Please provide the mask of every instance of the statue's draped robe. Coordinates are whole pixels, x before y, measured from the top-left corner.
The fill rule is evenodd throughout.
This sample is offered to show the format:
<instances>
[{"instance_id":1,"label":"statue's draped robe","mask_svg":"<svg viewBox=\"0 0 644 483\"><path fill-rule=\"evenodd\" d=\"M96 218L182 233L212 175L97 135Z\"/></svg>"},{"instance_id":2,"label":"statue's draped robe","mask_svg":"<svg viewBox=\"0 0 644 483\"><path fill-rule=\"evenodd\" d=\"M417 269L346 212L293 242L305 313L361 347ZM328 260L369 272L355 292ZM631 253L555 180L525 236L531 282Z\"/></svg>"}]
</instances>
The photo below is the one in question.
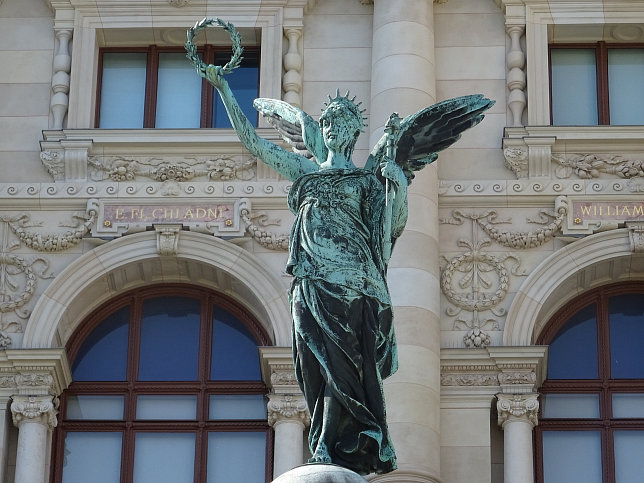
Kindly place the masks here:
<instances>
[{"instance_id":1,"label":"statue's draped robe","mask_svg":"<svg viewBox=\"0 0 644 483\"><path fill-rule=\"evenodd\" d=\"M312 420L309 441L312 452L316 450L319 441L325 441L331 461L363 474L388 472L396 468L395 456L387 428L382 380L396 371L397 360L391 303L385 279L386 269L382 254L384 237L392 235L383 233L383 218L385 210L385 196L383 186L373 173L362 169L329 169L304 175L295 181L289 195L289 206L296 216L291 235L291 243L287 271L295 277L291 292L291 308L294 322L293 345L296 376L305 395Z\"/></svg>"}]
</instances>

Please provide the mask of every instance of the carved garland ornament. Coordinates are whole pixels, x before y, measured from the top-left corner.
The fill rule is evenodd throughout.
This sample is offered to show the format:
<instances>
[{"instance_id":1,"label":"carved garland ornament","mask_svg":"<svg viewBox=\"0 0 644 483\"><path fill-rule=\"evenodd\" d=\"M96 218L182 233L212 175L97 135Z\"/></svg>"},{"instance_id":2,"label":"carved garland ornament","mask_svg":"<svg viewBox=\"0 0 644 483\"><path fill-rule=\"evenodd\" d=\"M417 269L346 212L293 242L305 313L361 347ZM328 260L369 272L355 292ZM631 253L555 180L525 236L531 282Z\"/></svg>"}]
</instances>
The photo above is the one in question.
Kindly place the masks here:
<instances>
[{"instance_id":1,"label":"carved garland ornament","mask_svg":"<svg viewBox=\"0 0 644 483\"><path fill-rule=\"evenodd\" d=\"M474 240L459 239L456 244L469 250L446 261L441 273L440 286L445 298L454 306L446 309L447 316L456 317L463 311L472 313L471 321L459 316L455 321L454 329L469 329L463 339L465 347L487 347L493 342L485 330L499 330L499 323L494 317L482 316L482 312L490 311L496 318L505 315L505 309L499 305L508 294L510 287L510 275L525 276L525 272L519 269L521 262L517 256L507 255L501 257L484 252L482 249L491 245L491 240L478 241L476 232L473 232ZM542 245L553 238L559 231L567 215L568 207L564 197L558 197L555 202L555 211L541 210L538 219L528 219L532 223L544 225L536 230L525 232L513 232L500 230L496 225L509 222L509 220L500 220L496 211L492 210L481 213L465 213L459 210L453 210L451 218L441 220L441 223L459 225L464 224L464 219L469 219L492 239L499 244L514 249L534 248ZM510 269L506 268L506 261L514 262ZM491 278L492 273L497 281Z\"/></svg>"},{"instance_id":2,"label":"carved garland ornament","mask_svg":"<svg viewBox=\"0 0 644 483\"><path fill-rule=\"evenodd\" d=\"M289 242L289 234L274 234L264 228L267 225L271 224L275 225L279 223L279 220L269 220L265 213L252 213L246 209L241 209L241 218L247 225L246 230L255 241L265 248L273 250L288 250Z\"/></svg>"},{"instance_id":3,"label":"carved garland ornament","mask_svg":"<svg viewBox=\"0 0 644 483\"><path fill-rule=\"evenodd\" d=\"M0 220L5 222L24 245L34 250L42 252L54 252L63 251L78 244L89 231L96 220L98 213L98 205L96 200L92 199L88 201L86 212L82 215L77 215L73 216L74 222L67 226L72 229L60 234L40 234L27 229L33 225L28 214L24 214L13 217L8 217L0 218Z\"/></svg>"},{"instance_id":4,"label":"carved garland ornament","mask_svg":"<svg viewBox=\"0 0 644 483\"><path fill-rule=\"evenodd\" d=\"M135 181L137 177L144 177L161 182L172 181L183 182L192 180L196 178L204 177L211 181L229 181L235 179L245 181L252 179L256 176L255 169L258 161L254 158L247 156L222 155L205 159L182 160L168 161L156 158L141 158L107 157L89 156L88 163L92 169L90 175L93 180L100 181L105 177L116 182L124 182ZM53 162L48 162L48 169L55 179L60 170ZM44 151L40 157L45 164ZM56 159L50 152L46 157Z\"/></svg>"},{"instance_id":5,"label":"carved garland ornament","mask_svg":"<svg viewBox=\"0 0 644 483\"><path fill-rule=\"evenodd\" d=\"M621 178L628 179L638 177L644 177L644 161L641 159L628 159L620 155L608 154L553 154L552 158L559 166L556 171L557 178L567 178L573 173L580 178L585 179L599 178L601 174L607 174L616 175Z\"/></svg>"},{"instance_id":6,"label":"carved garland ornament","mask_svg":"<svg viewBox=\"0 0 644 483\"><path fill-rule=\"evenodd\" d=\"M455 219L464 218L470 219L474 222L489 236L497 243L506 247L516 249L525 249L538 247L549 241L559 232L568 212L568 205L565 197L561 196L556 198L555 203L555 211L543 210L539 212L540 220L529 219L530 222L544 224L544 226L533 231L525 232L521 232L501 231L494 225L498 215L496 211L489 211L482 214L465 214L457 210L453 215ZM547 222L548 218L552 221Z\"/></svg>"}]
</instances>

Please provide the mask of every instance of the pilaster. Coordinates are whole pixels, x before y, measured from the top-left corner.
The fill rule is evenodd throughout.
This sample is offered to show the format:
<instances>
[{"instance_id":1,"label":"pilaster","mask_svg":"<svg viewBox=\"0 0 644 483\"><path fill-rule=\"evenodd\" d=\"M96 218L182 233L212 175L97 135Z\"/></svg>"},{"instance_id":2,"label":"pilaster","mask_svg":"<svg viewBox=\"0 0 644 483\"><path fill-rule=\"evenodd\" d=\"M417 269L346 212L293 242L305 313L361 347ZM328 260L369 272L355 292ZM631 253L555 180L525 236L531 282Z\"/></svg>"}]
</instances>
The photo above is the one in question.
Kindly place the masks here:
<instances>
[{"instance_id":1,"label":"pilaster","mask_svg":"<svg viewBox=\"0 0 644 483\"><path fill-rule=\"evenodd\" d=\"M292 349L288 347L261 347L260 356L263 380L270 389L267 406L269 423L274 429L275 435L273 473L274 479L299 465L303 464L304 432L310 423L310 417L304 397L300 390L296 380L294 366L292 360Z\"/></svg>"}]
</instances>

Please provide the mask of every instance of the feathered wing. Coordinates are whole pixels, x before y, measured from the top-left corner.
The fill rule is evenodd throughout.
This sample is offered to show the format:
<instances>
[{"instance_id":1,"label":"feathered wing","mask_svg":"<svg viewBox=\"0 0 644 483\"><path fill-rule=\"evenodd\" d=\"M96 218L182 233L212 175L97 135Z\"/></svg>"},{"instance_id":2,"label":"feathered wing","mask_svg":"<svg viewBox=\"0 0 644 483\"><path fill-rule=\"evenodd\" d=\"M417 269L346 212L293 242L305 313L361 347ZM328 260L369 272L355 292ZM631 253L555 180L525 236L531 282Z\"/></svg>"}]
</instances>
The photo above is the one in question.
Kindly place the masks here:
<instances>
[{"instance_id":1,"label":"feathered wing","mask_svg":"<svg viewBox=\"0 0 644 483\"><path fill-rule=\"evenodd\" d=\"M419 170L436 160L438 152L450 146L458 140L463 132L481 122L484 117L483 113L496 102L478 94L454 98L437 103L405 118L400 123L400 128L391 134L385 133L373 149L364 168L372 170L380 177L380 172L378 168L385 155L388 142L395 146L395 160L403 169L409 182L414 178L414 172Z\"/></svg>"},{"instance_id":2,"label":"feathered wing","mask_svg":"<svg viewBox=\"0 0 644 483\"><path fill-rule=\"evenodd\" d=\"M276 128L280 135L292 148L294 152L310 159L314 158L319 164L327 158L327 149L324 144L321 130L318 123L305 112L281 100L262 98L254 99L254 106L272 126Z\"/></svg>"}]
</instances>

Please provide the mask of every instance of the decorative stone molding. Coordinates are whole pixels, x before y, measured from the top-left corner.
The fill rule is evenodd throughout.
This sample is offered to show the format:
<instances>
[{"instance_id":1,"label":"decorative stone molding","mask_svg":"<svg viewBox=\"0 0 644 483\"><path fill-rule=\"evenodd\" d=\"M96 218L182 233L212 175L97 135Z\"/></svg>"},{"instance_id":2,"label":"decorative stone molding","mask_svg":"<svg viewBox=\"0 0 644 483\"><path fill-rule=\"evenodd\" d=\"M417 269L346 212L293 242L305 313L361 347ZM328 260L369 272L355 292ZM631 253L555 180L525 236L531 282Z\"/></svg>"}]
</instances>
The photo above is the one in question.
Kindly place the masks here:
<instances>
[{"instance_id":1,"label":"decorative stone molding","mask_svg":"<svg viewBox=\"0 0 644 483\"><path fill-rule=\"evenodd\" d=\"M506 80L509 91L508 102L508 108L512 117L510 124L512 126L521 126L523 113L527 104L527 99L524 90L526 86L526 81L525 64L526 56L522 49L520 40L525 31L525 25L507 25L506 31L510 39L510 48L506 57L507 78Z\"/></svg>"},{"instance_id":2,"label":"decorative stone molding","mask_svg":"<svg viewBox=\"0 0 644 483\"><path fill-rule=\"evenodd\" d=\"M498 387L498 378L496 374L474 374L468 373L460 374L456 373L454 374L441 374L441 386L463 386L467 387L474 386L491 386Z\"/></svg>"},{"instance_id":3,"label":"decorative stone molding","mask_svg":"<svg viewBox=\"0 0 644 483\"><path fill-rule=\"evenodd\" d=\"M615 175L621 178L627 179L639 177L644 177L644 162L640 156L636 158L631 155L626 156L615 154L587 153L589 154L553 154L551 159L560 166L555 171L556 176L561 179L569 178L573 173L578 177L584 179L593 179L598 178L603 174Z\"/></svg>"},{"instance_id":4,"label":"decorative stone molding","mask_svg":"<svg viewBox=\"0 0 644 483\"><path fill-rule=\"evenodd\" d=\"M296 421L307 427L310 423L310 416L303 395L294 394L269 394L269 401L267 405L268 413L268 421L269 425L273 426L285 421Z\"/></svg>"},{"instance_id":5,"label":"decorative stone molding","mask_svg":"<svg viewBox=\"0 0 644 483\"><path fill-rule=\"evenodd\" d=\"M16 395L12 397L11 409L12 417L14 425L18 427L25 422L31 422L45 424L52 430L57 424L57 404L51 396L22 396Z\"/></svg>"},{"instance_id":6,"label":"decorative stone molding","mask_svg":"<svg viewBox=\"0 0 644 483\"><path fill-rule=\"evenodd\" d=\"M545 225L540 228L527 232L514 232L501 230L494 225L502 223L507 223L511 220L498 220L498 214L494 209L483 213L465 213L460 210L454 210L450 219L441 220L442 223L453 224L462 224L464 219L470 219L484 231L495 242L506 247L514 249L525 249L536 248L551 240L560 230L568 213L568 203L565 197L560 196L555 199L554 211L542 210L538 213L539 218L528 219L529 222Z\"/></svg>"},{"instance_id":7,"label":"decorative stone molding","mask_svg":"<svg viewBox=\"0 0 644 483\"><path fill-rule=\"evenodd\" d=\"M178 8L188 6L191 0L168 0L168 3L173 6Z\"/></svg>"},{"instance_id":8,"label":"decorative stone molding","mask_svg":"<svg viewBox=\"0 0 644 483\"><path fill-rule=\"evenodd\" d=\"M452 216L441 220L442 224L462 225L465 219L471 220L473 241L463 238L457 239L457 245L468 250L448 259L443 257L444 262L441 270L440 285L442 293L450 304L445 311L448 316L455 317L453 330L469 329L463 337L463 342L466 347L487 347L492 343L492 339L486 331L498 331L500 326L496 317L506 316L505 308L501 306L510 290L511 276L525 276L526 272L521 268L521 259L517 256L508 254L503 256L493 255L484 251L492 242L488 239L478 240L479 235L474 227L478 227L495 242L508 248L517 249L537 248L550 240L559 232L568 212L565 197L557 197L555 204L556 212L545 210L539 212L539 218L528 219L529 222L544 225L531 232L516 232L504 231L496 226L511 221L499 219L497 211L491 210L481 213L466 213L460 210L452 210ZM471 319L460 315L464 311L471 314ZM511 268L506 267L506 262L511 262Z\"/></svg>"},{"instance_id":9,"label":"decorative stone molding","mask_svg":"<svg viewBox=\"0 0 644 483\"><path fill-rule=\"evenodd\" d=\"M631 251L634 253L644 253L644 223L627 223L627 227L629 231L629 238L631 246Z\"/></svg>"},{"instance_id":10,"label":"decorative stone molding","mask_svg":"<svg viewBox=\"0 0 644 483\"><path fill-rule=\"evenodd\" d=\"M526 394L535 392L543 380L545 357L548 348L544 346L527 346L523 347L493 347L466 349L441 349L441 387L478 387L487 388L496 395L499 391L510 394Z\"/></svg>"},{"instance_id":11,"label":"decorative stone molding","mask_svg":"<svg viewBox=\"0 0 644 483\"><path fill-rule=\"evenodd\" d=\"M265 229L265 226L269 224L279 224L279 220L269 221L266 213L252 213L249 211L241 211L242 220L246 223L246 230L254 240L267 249L276 250L288 250L290 236L288 233L280 234L273 233Z\"/></svg>"},{"instance_id":12,"label":"decorative stone molding","mask_svg":"<svg viewBox=\"0 0 644 483\"><path fill-rule=\"evenodd\" d=\"M299 42L302 35L302 27L284 27L284 33L288 43L288 49L283 58L283 64L285 70L282 81L282 88L284 92L283 100L299 108L302 106L302 54L300 51Z\"/></svg>"},{"instance_id":13,"label":"decorative stone molding","mask_svg":"<svg viewBox=\"0 0 644 483\"><path fill-rule=\"evenodd\" d=\"M179 234L183 225L177 224L161 224L153 226L157 234L157 250L160 256L173 256L177 255Z\"/></svg>"},{"instance_id":14,"label":"decorative stone molding","mask_svg":"<svg viewBox=\"0 0 644 483\"><path fill-rule=\"evenodd\" d=\"M56 49L53 60L52 92L53 92L50 105L51 117L51 122L50 127L53 129L62 129L69 104L69 98L71 62L70 41L74 30L67 28L55 28L56 44Z\"/></svg>"},{"instance_id":15,"label":"decorative stone molding","mask_svg":"<svg viewBox=\"0 0 644 483\"><path fill-rule=\"evenodd\" d=\"M528 176L528 152L527 148L510 146L504 148L503 152L505 161L505 166L514 173L517 178L523 178Z\"/></svg>"},{"instance_id":16,"label":"decorative stone molding","mask_svg":"<svg viewBox=\"0 0 644 483\"><path fill-rule=\"evenodd\" d=\"M537 419L539 405L538 398L538 394L515 394L511 395L507 394L498 394L497 399L498 425L504 428L507 423L515 421L522 421L529 422L533 427L538 425L538 417Z\"/></svg>"},{"instance_id":17,"label":"decorative stone molding","mask_svg":"<svg viewBox=\"0 0 644 483\"><path fill-rule=\"evenodd\" d=\"M77 245L90 230L96 219L98 211L98 203L96 199L88 199L85 213L74 215L72 222L63 226L70 228L65 233L59 234L43 234L30 230L31 227L41 225L31 221L30 215L26 213L12 217L6 217L0 218L0 221L5 222L22 243L29 248L41 252L56 252L63 251Z\"/></svg>"},{"instance_id":18,"label":"decorative stone molding","mask_svg":"<svg viewBox=\"0 0 644 483\"><path fill-rule=\"evenodd\" d=\"M256 171L257 159L249 155L222 154L214 156L202 156L182 159L163 157L157 157L89 156L87 161L90 166L90 178L94 181L132 182L145 178L160 182L170 181L183 182L195 180L224 181L238 180L245 181L256 178Z\"/></svg>"},{"instance_id":19,"label":"decorative stone molding","mask_svg":"<svg viewBox=\"0 0 644 483\"><path fill-rule=\"evenodd\" d=\"M466 328L471 330L463 337L464 344L468 347L484 347L492 343L489 335L483 330L499 330L498 321L493 318L480 316L482 312L490 311L496 316L502 316L506 313L499 305L505 298L510 288L510 273L517 275L524 275L519 269L521 261L518 257L511 255L499 257L483 252L482 249L492 244L488 239L476 243L463 239L459 239L456 245L470 249L464 253L451 258L442 268L440 282L441 289L447 300L456 307L449 307L445 310L448 316L455 317L463 310L472 313L472 319L468 321L462 317L458 317L453 325L455 330ZM509 260L514 262L509 272L504 263ZM496 281L492 281L491 273L496 276Z\"/></svg>"}]
</instances>

